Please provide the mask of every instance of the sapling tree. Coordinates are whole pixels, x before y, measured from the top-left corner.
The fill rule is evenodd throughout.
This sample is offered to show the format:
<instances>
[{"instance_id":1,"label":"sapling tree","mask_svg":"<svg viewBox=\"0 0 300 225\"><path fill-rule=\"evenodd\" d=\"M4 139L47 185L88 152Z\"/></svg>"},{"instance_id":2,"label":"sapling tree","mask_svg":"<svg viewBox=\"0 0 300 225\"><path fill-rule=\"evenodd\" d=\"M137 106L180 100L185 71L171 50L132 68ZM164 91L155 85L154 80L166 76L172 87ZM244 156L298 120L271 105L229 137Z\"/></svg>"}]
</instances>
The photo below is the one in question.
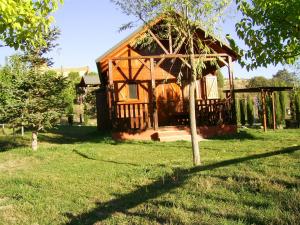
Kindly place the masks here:
<instances>
[{"instance_id":1,"label":"sapling tree","mask_svg":"<svg viewBox=\"0 0 300 225\"><path fill-rule=\"evenodd\" d=\"M247 97L247 121L250 127L251 126L252 126L254 122L254 115L253 100L251 96L249 94Z\"/></svg>"},{"instance_id":2,"label":"sapling tree","mask_svg":"<svg viewBox=\"0 0 300 225\"><path fill-rule=\"evenodd\" d=\"M169 28L164 30L162 36L166 36L171 35L173 39L173 49L176 49L183 41L185 45L184 50L188 57L188 61L190 73L188 78L189 90L189 112L194 165L200 165L200 158L199 145L197 137L195 103L195 94L196 80L201 77L206 66L204 59L195 57L195 54L208 54L213 52L209 45L211 41L215 41L213 33L214 34L217 25L225 10L230 2L230 0L175 0L112 0L115 4L121 8L124 13L133 16L142 21L145 25L149 25L149 23L159 16L163 18L164 22ZM198 35L199 28L204 30L205 34L205 37L210 37L210 41L206 41L202 40ZM130 22L121 27L124 28L132 27L134 22Z\"/></svg>"},{"instance_id":3,"label":"sapling tree","mask_svg":"<svg viewBox=\"0 0 300 225\"><path fill-rule=\"evenodd\" d=\"M0 100L0 120L4 120L15 127L24 126L32 131L32 149L37 151L38 145L38 132L45 129L54 126L65 112L65 110L69 103L65 97L65 91L69 84L65 78L51 71L43 72L35 68L32 68L30 64L22 61L20 56L16 55L11 57L7 65L3 69L3 73L6 78L4 83L4 79L0 79L0 92L5 91L6 95Z\"/></svg>"}]
</instances>

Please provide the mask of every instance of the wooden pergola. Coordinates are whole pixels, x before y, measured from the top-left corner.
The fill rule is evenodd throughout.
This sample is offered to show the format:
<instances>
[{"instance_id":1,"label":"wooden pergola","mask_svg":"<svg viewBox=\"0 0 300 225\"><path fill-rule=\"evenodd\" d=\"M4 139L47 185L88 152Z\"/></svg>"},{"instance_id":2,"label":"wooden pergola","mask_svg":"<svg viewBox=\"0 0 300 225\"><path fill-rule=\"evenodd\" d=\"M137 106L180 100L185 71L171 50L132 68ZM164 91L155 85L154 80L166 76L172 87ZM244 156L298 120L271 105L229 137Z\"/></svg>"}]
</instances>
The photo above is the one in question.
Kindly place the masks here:
<instances>
[{"instance_id":1,"label":"wooden pergola","mask_svg":"<svg viewBox=\"0 0 300 225\"><path fill-rule=\"evenodd\" d=\"M156 85L155 70L167 59L180 59L188 68L192 68L187 59L191 56L184 54L174 54L167 52L168 54L144 56L115 57L108 59L108 77L109 93L108 97L109 107L112 111L111 114L114 115L114 93L113 68L120 69L117 64L122 61L137 60L143 64L149 71L149 79L151 82L151 89L152 107L153 107L151 116L153 121L153 126L154 130L158 130L158 115L157 111L156 102L157 98L155 88L156 90ZM233 57L226 53L217 53L213 54L194 54L195 59L200 59L204 62L217 61L221 67L224 65L228 68L229 82L230 90L228 90L227 98L230 96L234 101L234 89L233 64ZM177 52L178 50L174 51ZM146 63L149 62L149 64Z\"/></svg>"},{"instance_id":2,"label":"wooden pergola","mask_svg":"<svg viewBox=\"0 0 300 225\"><path fill-rule=\"evenodd\" d=\"M276 123L276 119L275 100L275 94L274 92L284 91L288 91L293 89L293 87L277 87L274 86L270 87L260 87L246 88L234 89L233 92L236 93L261 93L261 97L263 110L263 123L264 131L268 130L267 129L267 119L266 100L266 96L268 95L271 97L272 101L272 108L273 126L273 130L275 130L277 125ZM233 90L224 90L225 93L228 93Z\"/></svg>"}]
</instances>

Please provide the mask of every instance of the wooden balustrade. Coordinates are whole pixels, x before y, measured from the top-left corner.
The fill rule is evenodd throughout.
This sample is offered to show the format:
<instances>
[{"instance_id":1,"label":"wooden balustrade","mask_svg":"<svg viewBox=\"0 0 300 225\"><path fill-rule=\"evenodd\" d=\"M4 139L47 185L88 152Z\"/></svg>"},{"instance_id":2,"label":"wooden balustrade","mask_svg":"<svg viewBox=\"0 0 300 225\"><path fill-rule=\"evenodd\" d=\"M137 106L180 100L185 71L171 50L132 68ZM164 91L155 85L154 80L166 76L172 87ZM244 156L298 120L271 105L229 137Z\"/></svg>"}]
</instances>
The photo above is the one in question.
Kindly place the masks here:
<instances>
[{"instance_id":1,"label":"wooden balustrade","mask_svg":"<svg viewBox=\"0 0 300 225\"><path fill-rule=\"evenodd\" d=\"M115 114L114 127L120 130L126 130L131 129L142 130L147 128L150 127L150 117L149 112L150 106L149 108L150 103L118 103L116 104L115 105Z\"/></svg>"},{"instance_id":2,"label":"wooden balustrade","mask_svg":"<svg viewBox=\"0 0 300 225\"><path fill-rule=\"evenodd\" d=\"M233 112L234 107L232 99L212 99L210 100L197 100L196 108L197 114L197 120L199 125L215 125L224 123L227 124L233 124L234 122L234 110Z\"/></svg>"},{"instance_id":3,"label":"wooden balustrade","mask_svg":"<svg viewBox=\"0 0 300 225\"><path fill-rule=\"evenodd\" d=\"M119 102L114 105L114 128L118 130L144 130L153 127L152 114L152 107L150 103L124 103ZM210 100L196 100L196 105L197 125L215 125L224 123L227 124L234 124L234 107L232 99L214 99ZM181 105L183 105L182 112L178 112L173 115L174 119L170 125L188 125L188 102L182 102Z\"/></svg>"}]
</instances>

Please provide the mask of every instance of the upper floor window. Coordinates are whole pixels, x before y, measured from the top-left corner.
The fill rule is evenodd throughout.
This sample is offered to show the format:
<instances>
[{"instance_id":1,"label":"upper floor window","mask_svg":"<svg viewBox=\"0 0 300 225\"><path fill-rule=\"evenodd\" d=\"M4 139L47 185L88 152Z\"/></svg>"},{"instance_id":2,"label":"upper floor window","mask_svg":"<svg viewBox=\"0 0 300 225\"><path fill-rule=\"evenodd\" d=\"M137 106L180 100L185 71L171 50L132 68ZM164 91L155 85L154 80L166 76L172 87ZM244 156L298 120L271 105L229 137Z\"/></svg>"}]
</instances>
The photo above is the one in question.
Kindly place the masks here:
<instances>
[{"instance_id":1,"label":"upper floor window","mask_svg":"<svg viewBox=\"0 0 300 225\"><path fill-rule=\"evenodd\" d=\"M138 87L137 83L129 83L128 86L128 98L131 99L138 99Z\"/></svg>"}]
</instances>

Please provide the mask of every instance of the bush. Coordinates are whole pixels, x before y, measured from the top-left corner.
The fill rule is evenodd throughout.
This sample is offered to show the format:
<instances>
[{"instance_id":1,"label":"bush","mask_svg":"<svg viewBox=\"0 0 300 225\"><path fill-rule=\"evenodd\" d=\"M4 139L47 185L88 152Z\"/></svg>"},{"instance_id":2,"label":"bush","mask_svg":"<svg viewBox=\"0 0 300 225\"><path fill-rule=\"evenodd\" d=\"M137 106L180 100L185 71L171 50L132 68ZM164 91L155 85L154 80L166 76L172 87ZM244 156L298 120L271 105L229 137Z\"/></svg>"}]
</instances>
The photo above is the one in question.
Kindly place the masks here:
<instances>
[{"instance_id":1,"label":"bush","mask_svg":"<svg viewBox=\"0 0 300 225\"><path fill-rule=\"evenodd\" d=\"M250 126L252 126L254 122L254 113L253 104L253 100L249 94L247 97L247 121Z\"/></svg>"},{"instance_id":2,"label":"bush","mask_svg":"<svg viewBox=\"0 0 300 225\"><path fill-rule=\"evenodd\" d=\"M245 99L241 99L240 102L240 120L242 126L243 124L243 127L246 123L246 110Z\"/></svg>"}]
</instances>

